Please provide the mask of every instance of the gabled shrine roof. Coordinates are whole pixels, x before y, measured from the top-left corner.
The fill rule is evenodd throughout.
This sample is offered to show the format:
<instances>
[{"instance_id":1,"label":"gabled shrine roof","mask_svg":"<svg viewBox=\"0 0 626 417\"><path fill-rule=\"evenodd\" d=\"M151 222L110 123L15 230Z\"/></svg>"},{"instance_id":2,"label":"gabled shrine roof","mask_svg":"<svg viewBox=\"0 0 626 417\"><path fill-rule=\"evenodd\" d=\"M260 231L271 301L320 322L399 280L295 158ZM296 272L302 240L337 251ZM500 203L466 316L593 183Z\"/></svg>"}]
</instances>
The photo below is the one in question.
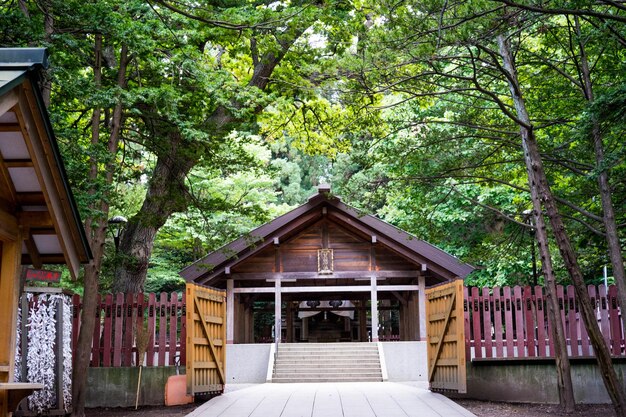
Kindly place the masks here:
<instances>
[{"instance_id":1,"label":"gabled shrine roof","mask_svg":"<svg viewBox=\"0 0 626 417\"><path fill-rule=\"evenodd\" d=\"M338 197L331 195L329 186L321 186L318 193L310 198L306 203L279 217L257 228L249 233L198 260L180 272L180 275L188 281L208 285L213 285L236 265L274 244L283 241L283 237L289 237L327 216L337 223L353 230L357 230L363 235L369 235L377 244L381 244L405 258L429 271L441 281L466 277L474 268L435 246L371 215L365 214L344 203Z\"/></svg>"}]
</instances>

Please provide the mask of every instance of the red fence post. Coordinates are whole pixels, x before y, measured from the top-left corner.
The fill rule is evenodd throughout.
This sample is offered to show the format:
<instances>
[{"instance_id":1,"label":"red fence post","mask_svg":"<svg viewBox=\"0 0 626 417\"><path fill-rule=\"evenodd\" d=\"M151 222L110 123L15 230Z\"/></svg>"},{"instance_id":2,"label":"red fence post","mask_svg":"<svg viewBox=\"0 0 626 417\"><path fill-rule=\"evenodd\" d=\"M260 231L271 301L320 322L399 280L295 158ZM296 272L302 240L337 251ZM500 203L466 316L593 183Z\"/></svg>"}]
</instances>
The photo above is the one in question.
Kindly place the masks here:
<instances>
[{"instance_id":1,"label":"red fence post","mask_svg":"<svg viewBox=\"0 0 626 417\"><path fill-rule=\"evenodd\" d=\"M471 291L473 301L472 312L472 325L474 344L474 354L475 358L483 358L482 349L482 343L481 320L481 308L480 304L479 291L477 287L473 287Z\"/></svg>"},{"instance_id":2,"label":"red fence post","mask_svg":"<svg viewBox=\"0 0 626 417\"><path fill-rule=\"evenodd\" d=\"M504 302L505 306L504 310L505 314L505 327L506 331L505 335L506 349L507 354L505 355L509 358L515 357L514 350L513 318L513 302L511 296L511 288L508 286L504 288Z\"/></svg>"},{"instance_id":3,"label":"red fence post","mask_svg":"<svg viewBox=\"0 0 626 417\"><path fill-rule=\"evenodd\" d=\"M99 367L101 362L100 355L101 349L100 345L101 339L101 296L99 293L96 300L95 321L94 328L92 338L92 346L90 366L93 367Z\"/></svg>"},{"instance_id":4,"label":"red fence post","mask_svg":"<svg viewBox=\"0 0 626 417\"><path fill-rule=\"evenodd\" d=\"M618 307L617 290L616 285L611 285L609 288L608 295L609 315L611 327L611 351L612 355L621 355L621 350L623 339Z\"/></svg>"},{"instance_id":5,"label":"red fence post","mask_svg":"<svg viewBox=\"0 0 626 417\"><path fill-rule=\"evenodd\" d=\"M81 306L82 308L80 296L77 293L72 296L72 352L76 352L80 328Z\"/></svg>"},{"instance_id":6,"label":"red fence post","mask_svg":"<svg viewBox=\"0 0 626 417\"><path fill-rule=\"evenodd\" d=\"M155 332L156 314L157 316L156 307L156 296L153 292L149 294L148 309L148 332L150 336L148 344L147 353L147 366L154 366L155 339Z\"/></svg>"},{"instance_id":7,"label":"red fence post","mask_svg":"<svg viewBox=\"0 0 626 417\"><path fill-rule=\"evenodd\" d=\"M565 312L564 289L562 285L557 285L557 300L559 308L559 312L557 312L557 318L560 318L563 328L565 339L566 350L567 349L568 343L568 338L569 334L565 317ZM568 349L568 356L571 355L570 351Z\"/></svg>"},{"instance_id":8,"label":"red fence post","mask_svg":"<svg viewBox=\"0 0 626 417\"><path fill-rule=\"evenodd\" d=\"M528 357L536 357L535 331L535 319L536 315L535 313L536 309L533 302L532 291L531 286L525 286L523 290L523 297L524 301L523 306L525 313L525 330L527 353Z\"/></svg>"},{"instance_id":9,"label":"red fence post","mask_svg":"<svg viewBox=\"0 0 626 417\"><path fill-rule=\"evenodd\" d=\"M503 307L500 287L496 286L493 289L493 305L494 329L496 349L496 358L504 358L503 347L503 336L502 317L502 313Z\"/></svg>"},{"instance_id":10,"label":"red fence post","mask_svg":"<svg viewBox=\"0 0 626 417\"><path fill-rule=\"evenodd\" d=\"M186 339L187 335L186 334L186 302L187 302L185 289L182 293L182 303L180 323L181 323L180 328L181 328L180 333L180 364L184 366L186 365L186 344L187 346ZM193 300L190 301L193 302Z\"/></svg>"},{"instance_id":11,"label":"red fence post","mask_svg":"<svg viewBox=\"0 0 626 417\"><path fill-rule=\"evenodd\" d=\"M112 363L112 356L113 314L114 316L113 295L108 293L105 298L105 316L103 338L103 361L102 363L104 367L110 367Z\"/></svg>"},{"instance_id":12,"label":"red fence post","mask_svg":"<svg viewBox=\"0 0 626 417\"><path fill-rule=\"evenodd\" d=\"M581 346L581 356L591 356L590 343L586 327L579 313L577 315L577 320L578 326L580 330ZM589 285L587 288L591 304L597 317L597 304L596 287L593 285Z\"/></svg>"},{"instance_id":13,"label":"red fence post","mask_svg":"<svg viewBox=\"0 0 626 417\"><path fill-rule=\"evenodd\" d=\"M140 292L137 296L136 307L137 305L136 314L136 323L135 325L137 330L137 334L139 334L139 328L142 332L147 331L146 327L144 325L145 320L144 319L144 294ZM136 356L135 364L136 366L143 365L143 357L139 357L139 350L135 349L136 353L135 358Z\"/></svg>"},{"instance_id":14,"label":"red fence post","mask_svg":"<svg viewBox=\"0 0 626 417\"><path fill-rule=\"evenodd\" d=\"M534 286L536 314L537 324L537 356L544 358L547 356L546 345L546 307L544 302L543 291L543 286Z\"/></svg>"},{"instance_id":15,"label":"red fence post","mask_svg":"<svg viewBox=\"0 0 626 417\"><path fill-rule=\"evenodd\" d=\"M488 287L484 287L482 290L482 299L483 307L482 311L483 323L484 340L485 350L485 357L490 358L493 356L492 340L492 336L491 313L492 309L490 299L490 292Z\"/></svg>"},{"instance_id":16,"label":"red fence post","mask_svg":"<svg viewBox=\"0 0 626 417\"><path fill-rule=\"evenodd\" d=\"M524 309L523 304L522 289L518 286L513 287L514 301L515 327L515 343L517 350L517 357L526 357L525 345L524 324Z\"/></svg>"},{"instance_id":17,"label":"red fence post","mask_svg":"<svg viewBox=\"0 0 626 417\"><path fill-rule=\"evenodd\" d=\"M607 346L610 350L611 346L610 341L610 328L608 308L607 289L603 284L598 287L599 296L600 318L601 321L600 326L602 332Z\"/></svg>"},{"instance_id":18,"label":"red fence post","mask_svg":"<svg viewBox=\"0 0 626 417\"><path fill-rule=\"evenodd\" d=\"M168 359L167 363L170 365L175 365L175 361L177 342L177 323L178 301L178 292L174 292L170 294L169 301L169 317L168 354Z\"/></svg>"},{"instance_id":19,"label":"red fence post","mask_svg":"<svg viewBox=\"0 0 626 417\"><path fill-rule=\"evenodd\" d=\"M123 333L124 309L124 294L119 292L116 296L114 318L114 335L113 358L113 367L120 367L122 363L122 337Z\"/></svg>"},{"instance_id":20,"label":"red fence post","mask_svg":"<svg viewBox=\"0 0 626 417\"><path fill-rule=\"evenodd\" d=\"M122 366L131 366L134 335L133 328L133 318L135 309L134 305L135 293L127 293L125 297L124 310L124 335L122 363Z\"/></svg>"},{"instance_id":21,"label":"red fence post","mask_svg":"<svg viewBox=\"0 0 626 417\"><path fill-rule=\"evenodd\" d=\"M568 310L567 315L567 319L569 327L569 335L571 350L570 357L579 357L579 347L578 349L579 341L578 333L577 310L577 305L574 286L570 285L567 288L567 304Z\"/></svg>"},{"instance_id":22,"label":"red fence post","mask_svg":"<svg viewBox=\"0 0 626 417\"><path fill-rule=\"evenodd\" d=\"M158 357L158 366L165 366L165 356L167 351L166 347L167 325L167 317L168 319L167 308L168 304L167 299L167 293L163 292L160 294L159 309L159 334Z\"/></svg>"}]
</instances>

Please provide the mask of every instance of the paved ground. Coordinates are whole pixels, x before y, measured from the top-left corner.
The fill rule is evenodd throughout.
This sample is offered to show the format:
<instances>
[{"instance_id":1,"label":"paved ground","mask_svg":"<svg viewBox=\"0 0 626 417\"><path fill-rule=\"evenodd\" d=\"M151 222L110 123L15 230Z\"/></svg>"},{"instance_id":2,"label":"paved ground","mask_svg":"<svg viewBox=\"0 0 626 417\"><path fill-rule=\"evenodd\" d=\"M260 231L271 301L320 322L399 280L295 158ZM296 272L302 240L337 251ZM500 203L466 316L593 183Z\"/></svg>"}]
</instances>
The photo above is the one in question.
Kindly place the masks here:
<instances>
[{"instance_id":1,"label":"paved ground","mask_svg":"<svg viewBox=\"0 0 626 417\"><path fill-rule=\"evenodd\" d=\"M388 382L382 383L334 383L264 384L226 393L209 401L198 408L186 417L344 417L471 417L475 415L440 394L432 393L423 387Z\"/></svg>"}]
</instances>

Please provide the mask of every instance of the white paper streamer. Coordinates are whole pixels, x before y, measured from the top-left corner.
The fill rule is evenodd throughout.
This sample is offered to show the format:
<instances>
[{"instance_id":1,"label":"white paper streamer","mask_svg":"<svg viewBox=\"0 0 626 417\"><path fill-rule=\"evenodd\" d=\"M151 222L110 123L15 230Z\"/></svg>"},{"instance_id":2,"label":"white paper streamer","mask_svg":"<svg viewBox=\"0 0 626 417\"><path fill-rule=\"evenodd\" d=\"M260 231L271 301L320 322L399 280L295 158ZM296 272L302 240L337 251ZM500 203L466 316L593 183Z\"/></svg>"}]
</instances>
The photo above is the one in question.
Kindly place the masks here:
<instances>
[{"instance_id":1,"label":"white paper streamer","mask_svg":"<svg viewBox=\"0 0 626 417\"><path fill-rule=\"evenodd\" d=\"M26 360L27 375L22 377L28 382L41 383L45 387L30 396L28 402L30 410L41 413L52 408L57 408L56 388L56 378L55 374L56 366L55 348L56 340L56 314L58 305L63 305L63 343L62 347L63 361L63 373L60 380L63 385L63 400L66 410L71 406L71 384L72 362L71 342L72 334L72 319L70 298L62 295L54 294L39 294L36 301L29 310L29 315L27 325L27 335L20 335L28 338L28 349L26 358L21 357L21 360ZM34 299L33 294L28 293L27 298L31 303ZM21 355L18 348L15 356Z\"/></svg>"}]
</instances>

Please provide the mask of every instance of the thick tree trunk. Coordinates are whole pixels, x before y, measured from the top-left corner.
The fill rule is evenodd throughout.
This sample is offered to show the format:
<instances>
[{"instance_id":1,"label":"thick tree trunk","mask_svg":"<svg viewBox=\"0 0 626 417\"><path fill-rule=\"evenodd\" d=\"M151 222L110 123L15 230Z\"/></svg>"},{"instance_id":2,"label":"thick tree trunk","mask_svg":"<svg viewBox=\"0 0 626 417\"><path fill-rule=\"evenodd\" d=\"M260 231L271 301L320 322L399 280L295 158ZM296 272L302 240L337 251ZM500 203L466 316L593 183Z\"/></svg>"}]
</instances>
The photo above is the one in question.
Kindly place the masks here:
<instances>
[{"instance_id":1,"label":"thick tree trunk","mask_svg":"<svg viewBox=\"0 0 626 417\"><path fill-rule=\"evenodd\" d=\"M596 168L599 172L597 181L603 210L603 223L604 223L609 256L613 270L613 274L618 290L618 298L621 311L626 312L626 276L621 248L615 216L608 171L605 165L603 138L598 121L595 117L592 122L592 134L591 139L594 149ZM579 18L575 16L575 27L580 55L579 75L582 82L582 91L585 98L590 104L595 101L590 68L580 28Z\"/></svg>"},{"instance_id":2,"label":"thick tree trunk","mask_svg":"<svg viewBox=\"0 0 626 417\"><path fill-rule=\"evenodd\" d=\"M609 352L598 326L595 311L591 304L585 283L574 252L547 180L538 146L522 95L512 54L509 46L504 36L498 35L498 44L509 87L515 106L518 118L522 124L520 128L522 135L522 144L524 151L524 157L528 173L530 187L535 189L541 201L541 206L546 210L558 247L576 291L580 310L598 362L607 391L612 401L618 416L626 416L626 399L612 364Z\"/></svg>"},{"instance_id":3,"label":"thick tree trunk","mask_svg":"<svg viewBox=\"0 0 626 417\"><path fill-rule=\"evenodd\" d=\"M198 157L184 141L178 132L173 132L168 143L168 151L159 156L155 169L149 183L148 190L142 206L138 213L130 219L121 237L118 256L120 262L116 270L115 284L113 289L117 292L143 292L146 275L155 237L158 231L172 214L186 209L188 202L188 192L185 181L188 174L198 161Z\"/></svg>"}]
</instances>

